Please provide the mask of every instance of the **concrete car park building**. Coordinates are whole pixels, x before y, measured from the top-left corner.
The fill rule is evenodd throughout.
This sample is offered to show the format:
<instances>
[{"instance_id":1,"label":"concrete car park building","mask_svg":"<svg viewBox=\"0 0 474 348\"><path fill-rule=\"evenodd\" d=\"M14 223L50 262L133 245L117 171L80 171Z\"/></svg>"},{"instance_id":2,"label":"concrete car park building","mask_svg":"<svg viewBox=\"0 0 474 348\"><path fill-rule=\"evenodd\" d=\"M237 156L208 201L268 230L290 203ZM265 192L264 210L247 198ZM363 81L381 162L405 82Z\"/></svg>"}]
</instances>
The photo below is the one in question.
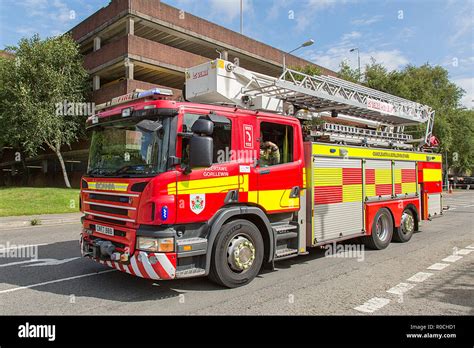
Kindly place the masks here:
<instances>
[{"instance_id":1,"label":"concrete car park building","mask_svg":"<svg viewBox=\"0 0 474 348\"><path fill-rule=\"evenodd\" d=\"M147 89L159 86L173 89L175 98L180 98L185 79L184 74L186 68L217 58L222 55L232 62L236 57L242 67L268 75L277 76L282 72L284 52L280 50L195 16L156 0L112 0L109 5L99 10L70 30L72 37L79 43L81 52L84 56L84 64L91 77L92 101L97 104L107 101L116 96L128 93L138 89ZM27 170L28 185L62 186L63 182L59 164L54 154L46 151L38 157L26 160L26 166L15 163L12 149L3 149L1 157L2 179L0 185L22 185L20 170ZM87 166L87 140L76 144L70 149L64 149L64 157L68 165L69 176L73 185L78 186L80 178ZM291 66L317 65L292 55L286 55L286 65ZM317 66L323 74L336 75L333 71Z\"/></svg>"}]
</instances>

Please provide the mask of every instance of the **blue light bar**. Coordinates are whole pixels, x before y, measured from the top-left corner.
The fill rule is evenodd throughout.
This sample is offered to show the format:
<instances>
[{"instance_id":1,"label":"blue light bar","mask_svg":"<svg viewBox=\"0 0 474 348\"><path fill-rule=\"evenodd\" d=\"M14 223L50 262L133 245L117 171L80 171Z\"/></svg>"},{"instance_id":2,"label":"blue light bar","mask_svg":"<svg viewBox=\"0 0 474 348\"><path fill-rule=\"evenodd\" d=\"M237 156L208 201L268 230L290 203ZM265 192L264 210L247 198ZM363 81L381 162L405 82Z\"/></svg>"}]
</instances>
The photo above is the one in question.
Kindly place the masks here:
<instances>
[{"instance_id":1,"label":"blue light bar","mask_svg":"<svg viewBox=\"0 0 474 348\"><path fill-rule=\"evenodd\" d=\"M138 92L133 92L113 98L112 100L102 104L96 106L96 110L100 110L121 104L134 100L162 95L165 96L172 96L173 94L172 90L168 89L158 88L154 88L149 90Z\"/></svg>"}]
</instances>

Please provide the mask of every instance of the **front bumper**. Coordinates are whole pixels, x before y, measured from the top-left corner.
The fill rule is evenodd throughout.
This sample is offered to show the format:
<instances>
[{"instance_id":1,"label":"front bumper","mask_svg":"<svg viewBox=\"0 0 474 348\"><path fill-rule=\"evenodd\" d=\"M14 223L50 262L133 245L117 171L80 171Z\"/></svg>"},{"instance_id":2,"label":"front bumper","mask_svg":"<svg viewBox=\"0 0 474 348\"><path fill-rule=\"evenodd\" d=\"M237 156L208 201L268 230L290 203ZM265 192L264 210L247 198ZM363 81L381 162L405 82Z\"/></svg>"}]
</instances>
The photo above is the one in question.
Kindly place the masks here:
<instances>
[{"instance_id":1,"label":"front bumper","mask_svg":"<svg viewBox=\"0 0 474 348\"><path fill-rule=\"evenodd\" d=\"M90 244L85 241L81 235L80 244L81 242L81 252L84 257L88 257L97 262L108 266L129 274L147 279L160 280L176 279L176 262L177 258L176 253L155 253L136 250L129 258L129 262L123 262L115 260L99 258L95 258L91 256Z\"/></svg>"}]
</instances>

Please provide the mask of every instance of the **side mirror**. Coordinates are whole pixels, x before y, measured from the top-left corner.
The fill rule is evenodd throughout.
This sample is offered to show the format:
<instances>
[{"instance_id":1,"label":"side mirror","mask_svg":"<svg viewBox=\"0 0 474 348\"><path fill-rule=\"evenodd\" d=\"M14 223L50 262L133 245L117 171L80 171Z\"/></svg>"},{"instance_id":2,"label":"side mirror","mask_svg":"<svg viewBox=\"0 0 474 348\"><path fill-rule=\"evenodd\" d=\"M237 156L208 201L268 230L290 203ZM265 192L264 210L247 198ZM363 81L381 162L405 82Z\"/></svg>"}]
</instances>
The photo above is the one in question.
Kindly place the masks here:
<instances>
[{"instance_id":1,"label":"side mirror","mask_svg":"<svg viewBox=\"0 0 474 348\"><path fill-rule=\"evenodd\" d=\"M189 147L189 164L191 168L200 167L211 167L213 160L213 140L211 137L203 136L193 135L190 140Z\"/></svg>"},{"instance_id":2,"label":"side mirror","mask_svg":"<svg viewBox=\"0 0 474 348\"><path fill-rule=\"evenodd\" d=\"M212 135L214 126L213 122L209 120L201 118L199 118L199 119L195 121L191 128L191 132L198 134L203 134L207 136L208 136Z\"/></svg>"}]
</instances>

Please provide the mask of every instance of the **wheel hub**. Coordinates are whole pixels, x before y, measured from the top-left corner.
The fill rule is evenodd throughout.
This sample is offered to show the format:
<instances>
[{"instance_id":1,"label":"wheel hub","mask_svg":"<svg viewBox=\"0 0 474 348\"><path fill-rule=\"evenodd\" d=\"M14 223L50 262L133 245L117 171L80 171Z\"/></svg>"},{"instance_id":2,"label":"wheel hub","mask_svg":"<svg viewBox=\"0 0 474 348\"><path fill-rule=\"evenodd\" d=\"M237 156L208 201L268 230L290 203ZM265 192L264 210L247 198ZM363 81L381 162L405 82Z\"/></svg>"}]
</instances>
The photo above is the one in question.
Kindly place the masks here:
<instances>
[{"instance_id":1,"label":"wheel hub","mask_svg":"<svg viewBox=\"0 0 474 348\"><path fill-rule=\"evenodd\" d=\"M402 218L402 223L401 221L402 229L403 233L410 233L414 231L414 225L415 227L414 219L412 215L407 213L403 213Z\"/></svg>"},{"instance_id":2,"label":"wheel hub","mask_svg":"<svg viewBox=\"0 0 474 348\"><path fill-rule=\"evenodd\" d=\"M376 232L379 239L383 241L387 238L388 234L388 224L387 219L384 215L380 215L376 223Z\"/></svg>"},{"instance_id":3,"label":"wheel hub","mask_svg":"<svg viewBox=\"0 0 474 348\"><path fill-rule=\"evenodd\" d=\"M243 236L236 236L229 244L227 252L228 258L228 263L231 269L240 272L249 269L252 265L255 258L255 248L253 244L250 240Z\"/></svg>"}]
</instances>

